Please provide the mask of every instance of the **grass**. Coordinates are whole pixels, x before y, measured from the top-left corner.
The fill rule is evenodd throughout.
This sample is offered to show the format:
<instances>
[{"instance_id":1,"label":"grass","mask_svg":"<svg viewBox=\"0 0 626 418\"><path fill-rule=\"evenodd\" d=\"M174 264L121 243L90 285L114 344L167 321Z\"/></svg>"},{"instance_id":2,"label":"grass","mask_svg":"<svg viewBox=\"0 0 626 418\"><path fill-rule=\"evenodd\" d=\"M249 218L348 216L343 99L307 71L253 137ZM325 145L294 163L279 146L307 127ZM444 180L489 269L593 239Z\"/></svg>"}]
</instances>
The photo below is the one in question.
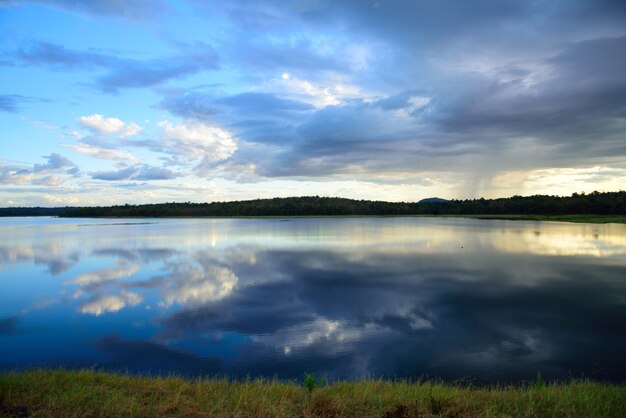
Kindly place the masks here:
<instances>
[{"instance_id":1,"label":"grass","mask_svg":"<svg viewBox=\"0 0 626 418\"><path fill-rule=\"evenodd\" d=\"M256 380L230 381L225 379L189 380L179 378L139 377L92 371L36 370L0 375L0 416L75 417L123 416L128 417L232 417L267 417L271 416L326 417L340 416L353 417L619 417L626 416L626 387L582 381L573 381L561 384L550 384L485 388L448 385L441 383L411 383L402 381L366 380L351 382L338 382L308 390L298 383L275 380Z\"/></svg>"}]
</instances>

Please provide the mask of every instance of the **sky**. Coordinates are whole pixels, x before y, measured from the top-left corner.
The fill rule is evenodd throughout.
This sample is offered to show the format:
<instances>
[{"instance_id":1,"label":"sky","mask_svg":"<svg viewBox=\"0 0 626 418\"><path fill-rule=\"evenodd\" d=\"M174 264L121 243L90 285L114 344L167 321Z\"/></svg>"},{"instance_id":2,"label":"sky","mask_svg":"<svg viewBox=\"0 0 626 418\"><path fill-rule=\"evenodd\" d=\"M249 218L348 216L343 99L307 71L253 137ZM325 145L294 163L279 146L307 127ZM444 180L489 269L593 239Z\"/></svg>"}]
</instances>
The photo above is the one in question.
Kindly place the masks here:
<instances>
[{"instance_id":1,"label":"sky","mask_svg":"<svg viewBox=\"0 0 626 418\"><path fill-rule=\"evenodd\" d=\"M411 202L429 197L466 198L622 190L626 184L626 3L622 0L375 0L203 1L199 0L0 0L0 207L131 204L165 202L202 202L310 195Z\"/></svg>"}]
</instances>

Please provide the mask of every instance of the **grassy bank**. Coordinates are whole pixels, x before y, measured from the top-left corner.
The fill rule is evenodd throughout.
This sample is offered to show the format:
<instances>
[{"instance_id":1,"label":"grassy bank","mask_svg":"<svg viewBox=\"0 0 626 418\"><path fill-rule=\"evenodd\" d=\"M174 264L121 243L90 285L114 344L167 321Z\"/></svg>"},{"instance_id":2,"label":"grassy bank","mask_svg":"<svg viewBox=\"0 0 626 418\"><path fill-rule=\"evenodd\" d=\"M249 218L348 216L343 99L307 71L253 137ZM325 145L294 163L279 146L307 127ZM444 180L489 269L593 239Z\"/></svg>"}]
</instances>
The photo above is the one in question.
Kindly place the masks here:
<instances>
[{"instance_id":1,"label":"grassy bank","mask_svg":"<svg viewBox=\"0 0 626 418\"><path fill-rule=\"evenodd\" d=\"M0 375L0 416L74 417L93 416L179 416L183 417L276 416L330 417L335 416L374 417L489 417L504 416L537 417L623 417L626 412L626 387L579 381L556 385L530 385L525 387L472 388L426 383L417 384L372 380L336 383L310 391L296 383L266 380L233 381L221 380L187 380L176 378L146 378L87 371L60 371L34 371Z\"/></svg>"}]
</instances>

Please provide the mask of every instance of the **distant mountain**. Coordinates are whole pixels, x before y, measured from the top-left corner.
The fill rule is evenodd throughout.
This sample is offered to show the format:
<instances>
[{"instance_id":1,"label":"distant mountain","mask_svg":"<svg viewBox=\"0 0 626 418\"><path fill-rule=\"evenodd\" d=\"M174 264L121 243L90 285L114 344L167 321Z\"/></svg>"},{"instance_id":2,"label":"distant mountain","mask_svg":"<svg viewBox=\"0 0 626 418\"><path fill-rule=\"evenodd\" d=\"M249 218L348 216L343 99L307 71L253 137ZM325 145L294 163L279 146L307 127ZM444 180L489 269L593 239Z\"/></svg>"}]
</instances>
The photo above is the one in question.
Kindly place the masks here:
<instances>
[{"instance_id":1,"label":"distant mountain","mask_svg":"<svg viewBox=\"0 0 626 418\"><path fill-rule=\"evenodd\" d=\"M449 202L449 200L436 197L431 197L433 198L426 198L419 201L418 203L442 203Z\"/></svg>"}]
</instances>

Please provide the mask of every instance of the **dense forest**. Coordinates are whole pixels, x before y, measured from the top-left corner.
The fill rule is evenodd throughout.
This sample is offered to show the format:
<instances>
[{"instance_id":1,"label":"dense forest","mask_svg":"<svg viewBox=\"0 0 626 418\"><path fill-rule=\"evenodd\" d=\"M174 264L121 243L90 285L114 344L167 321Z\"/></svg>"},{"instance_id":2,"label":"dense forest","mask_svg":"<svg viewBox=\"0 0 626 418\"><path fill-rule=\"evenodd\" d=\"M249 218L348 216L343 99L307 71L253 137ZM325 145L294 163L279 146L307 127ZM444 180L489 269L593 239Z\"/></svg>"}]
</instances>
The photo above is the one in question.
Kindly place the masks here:
<instances>
[{"instance_id":1,"label":"dense forest","mask_svg":"<svg viewBox=\"0 0 626 418\"><path fill-rule=\"evenodd\" d=\"M4 208L0 208L0 217L22 216L59 216L65 212L69 209L75 209L68 207L51 207L53 208L45 207L8 207Z\"/></svg>"},{"instance_id":2,"label":"dense forest","mask_svg":"<svg viewBox=\"0 0 626 418\"><path fill-rule=\"evenodd\" d=\"M362 215L553 215L595 214L600 215L626 215L626 191L582 194L575 193L568 197L538 195L525 197L519 196L495 199L475 199L461 200L425 199L419 202L393 202L356 200L333 197L320 197L316 196L264 199L242 201L203 203L170 203L139 205L124 205L105 207L27 208L0 208L0 216L51 216L74 217L167 217L222 216L305 216Z\"/></svg>"}]
</instances>

